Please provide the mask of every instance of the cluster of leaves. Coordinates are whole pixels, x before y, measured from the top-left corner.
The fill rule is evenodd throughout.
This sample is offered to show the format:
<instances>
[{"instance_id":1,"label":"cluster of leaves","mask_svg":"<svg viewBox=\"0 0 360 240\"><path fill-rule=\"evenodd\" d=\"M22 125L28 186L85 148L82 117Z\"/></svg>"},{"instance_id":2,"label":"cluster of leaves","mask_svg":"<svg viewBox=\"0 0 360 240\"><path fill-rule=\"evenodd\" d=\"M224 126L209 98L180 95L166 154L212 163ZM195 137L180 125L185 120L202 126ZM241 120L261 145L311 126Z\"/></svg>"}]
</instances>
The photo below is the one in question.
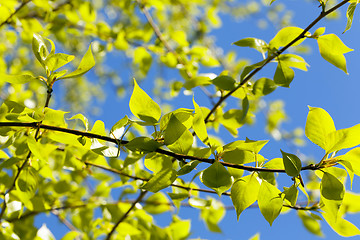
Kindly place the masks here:
<instances>
[{"instance_id":1,"label":"cluster of leaves","mask_svg":"<svg viewBox=\"0 0 360 240\"><path fill-rule=\"evenodd\" d=\"M351 50L334 34L324 35L325 28L320 28L312 33L308 32L316 23L349 1L344 1L327 10L327 1L321 1L322 12L307 28L283 27L269 43L257 38L246 38L233 43L238 46L253 48L262 54L263 60L254 64L236 60L231 54L222 58L211 52L205 44L209 28L219 26L218 9L229 9L219 1L179 1L166 5L160 1L110 1L109 6L117 6L123 13L116 24L110 26L104 22L97 22L97 9L102 8L85 1L66 1L55 6L55 1L40 0L24 1L18 6L15 0L0 6L0 12L8 12L1 25L16 25L12 18L19 15L23 41L32 43L32 51L41 66L25 73L19 68L28 65L29 61L1 69L1 87L16 90L5 97L0 109L1 160L0 164L1 222L1 239L49 239L53 235L45 225L38 229L34 226L34 217L41 213L51 212L71 229L62 239L97 239L103 237L107 239L185 239L191 235L191 221L181 219L174 213L168 226L162 228L156 225L153 215L168 212L174 207L189 206L199 209L201 218L210 231L221 232L218 224L225 215L225 207L219 199L208 195L230 196L238 218L242 212L256 202L263 216L271 224L286 209L296 209L306 228L314 234L321 235L320 221L324 219L340 236L360 235L360 230L344 218L347 213L360 212L357 202L360 196L345 189L345 181L348 175L352 184L354 175L360 175L360 148L355 148L359 143L360 125L337 130L330 115L321 108L310 107L304 131L308 139L325 150L324 157L315 164L307 164L297 156L280 150L282 157L269 160L259 153L268 140L239 140L226 144L209 133L214 129L225 128L235 137L242 125L252 123L259 101L278 87L289 87L294 78L294 68L307 71L305 59L295 53L283 54L288 48L298 46L307 38L316 39L321 56L327 61L347 73L345 54ZM135 81L129 104L133 118L124 115L107 133L104 122L98 120L91 127L84 114L72 114L49 107L54 83L67 84L65 79L82 79L72 85L72 91L86 79L81 76L97 65L92 50L100 63L104 59L106 49L114 48L131 54L133 66L136 70L136 80L149 74L154 54L159 56L159 62L170 68L178 70L184 81L170 82L170 94L177 95L182 88L192 92L196 88L215 87L215 93L210 96L215 102L211 108L200 107L193 96L193 108L180 108L166 113ZM87 36L94 36L108 44L92 43L74 71L59 70L74 59L73 55L55 52L55 44L48 38L43 38L39 33L51 34L66 47L77 48L84 38L68 38L67 31L75 35L82 35L79 29ZM278 65L273 77L254 78L255 74L272 61ZM200 66L215 67L224 64L224 71L216 76L199 74ZM277 173L287 174L294 184L278 189ZM354 10L358 1L350 1L346 30L350 29ZM225 102L231 96L240 101L240 107L227 109ZM35 101L31 92L40 87L47 90L41 95L45 100ZM204 19L194 19L195 11L183 11L194 8L206 12ZM43 28L37 18L47 13L47 25ZM138 8L146 18L146 24L134 13ZM275 129L281 117L273 117L273 125L268 129ZM306 200L304 206L298 203L299 191ZM337 155L338 150L353 148L342 155ZM188 25L188 18L193 19L197 24ZM19 43L3 43L15 47ZM153 20L152 15L157 16L158 24ZM201 189L200 183L211 189ZM29 32L35 32L30 40ZM14 37L9 30L8 38ZM169 20L177 25L168 25ZM311 170L308 175L302 170ZM205 197L200 192L209 193ZM139 195L134 201L134 193ZM29 104L31 99L36 105ZM80 102L77 98L68 98Z\"/></svg>"}]
</instances>

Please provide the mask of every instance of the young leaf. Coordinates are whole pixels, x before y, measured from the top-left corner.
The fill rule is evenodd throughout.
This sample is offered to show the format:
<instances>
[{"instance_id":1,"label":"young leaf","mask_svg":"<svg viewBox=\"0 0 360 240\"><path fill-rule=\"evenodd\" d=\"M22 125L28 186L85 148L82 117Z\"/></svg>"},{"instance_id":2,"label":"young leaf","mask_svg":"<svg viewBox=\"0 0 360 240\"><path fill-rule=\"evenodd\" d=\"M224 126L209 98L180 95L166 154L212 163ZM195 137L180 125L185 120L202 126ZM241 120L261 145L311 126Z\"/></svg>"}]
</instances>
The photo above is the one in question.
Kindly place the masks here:
<instances>
[{"instance_id":1,"label":"young leaf","mask_svg":"<svg viewBox=\"0 0 360 240\"><path fill-rule=\"evenodd\" d=\"M307 230L316 235L321 237L323 234L321 231L321 226L318 220L313 217L305 211L297 211L298 215L302 221L303 224Z\"/></svg>"},{"instance_id":2,"label":"young leaf","mask_svg":"<svg viewBox=\"0 0 360 240\"><path fill-rule=\"evenodd\" d=\"M205 144L207 144L209 140L205 123L203 114L201 109L197 103L196 104L195 100L193 96L193 102L195 110L195 112L193 120L193 129L201 141Z\"/></svg>"},{"instance_id":3,"label":"young leaf","mask_svg":"<svg viewBox=\"0 0 360 240\"><path fill-rule=\"evenodd\" d=\"M1 81L7 82L13 84L22 84L35 80L37 80L37 78L30 75L25 74L23 75L11 75L0 73L0 77Z\"/></svg>"},{"instance_id":4,"label":"young leaf","mask_svg":"<svg viewBox=\"0 0 360 240\"><path fill-rule=\"evenodd\" d=\"M356 6L359 3L350 3L349 5L346 13L347 21L346 27L343 33L344 33L350 29L352 25L354 13Z\"/></svg>"},{"instance_id":5,"label":"young leaf","mask_svg":"<svg viewBox=\"0 0 360 240\"><path fill-rule=\"evenodd\" d=\"M320 185L320 189L321 195L325 198L329 200L342 200L344 196L345 190L344 185L333 175L325 171Z\"/></svg>"},{"instance_id":6,"label":"young leaf","mask_svg":"<svg viewBox=\"0 0 360 240\"><path fill-rule=\"evenodd\" d=\"M328 135L336 130L334 123L330 115L324 110L320 108L312 107L309 106L309 112L307 118L305 129L305 134L308 138L311 141L322 148L327 151L329 149L328 138L327 140Z\"/></svg>"},{"instance_id":7,"label":"young leaf","mask_svg":"<svg viewBox=\"0 0 360 240\"><path fill-rule=\"evenodd\" d=\"M291 206L295 206L296 204L297 199L298 195L298 191L299 192L296 186L297 185L293 185L289 188L284 187L284 189L285 199L286 199L290 202Z\"/></svg>"},{"instance_id":8,"label":"young leaf","mask_svg":"<svg viewBox=\"0 0 360 240\"><path fill-rule=\"evenodd\" d=\"M264 180L263 180L260 187L258 196L258 200L259 208L261 212L265 219L269 222L270 226L280 213L283 205L283 200L281 196L281 192L273 185Z\"/></svg>"},{"instance_id":9,"label":"young leaf","mask_svg":"<svg viewBox=\"0 0 360 240\"><path fill-rule=\"evenodd\" d=\"M129 106L132 113L137 117L142 120L153 124L157 123L160 118L161 114L161 110L158 104L151 99L146 93L146 92L141 89L138 85L135 79L134 80L134 89L130 99Z\"/></svg>"},{"instance_id":10,"label":"young leaf","mask_svg":"<svg viewBox=\"0 0 360 240\"><path fill-rule=\"evenodd\" d=\"M303 32L303 29L296 27L286 27L282 29L281 29L270 42L269 44L269 48L271 49L274 48L278 49L281 47L285 46L295 39L297 37ZM305 38L302 38L292 45L292 46L296 46L300 44L301 42L305 40Z\"/></svg>"},{"instance_id":11,"label":"young leaf","mask_svg":"<svg viewBox=\"0 0 360 240\"><path fill-rule=\"evenodd\" d=\"M142 189L147 190L154 193L159 191L169 186L175 181L176 177L176 171L171 168L164 168L164 169L155 174L146 184L142 186Z\"/></svg>"},{"instance_id":12,"label":"young leaf","mask_svg":"<svg viewBox=\"0 0 360 240\"><path fill-rule=\"evenodd\" d=\"M343 54L344 54L354 50L349 48L341 41L341 39L334 34L330 34L326 35L323 35L318 37L317 41L319 46L319 50L321 55L324 59L342 70L346 73L347 73L346 62L346 60Z\"/></svg>"},{"instance_id":13,"label":"young leaf","mask_svg":"<svg viewBox=\"0 0 360 240\"><path fill-rule=\"evenodd\" d=\"M274 91L277 87L273 80L272 80L268 78L259 78L255 83L252 91L254 95L259 96L264 96L269 94Z\"/></svg>"},{"instance_id":14,"label":"young leaf","mask_svg":"<svg viewBox=\"0 0 360 240\"><path fill-rule=\"evenodd\" d=\"M348 221L340 217L335 220L327 213L325 212L321 212L321 213L323 217L333 230L341 236L345 237L349 237L353 236L360 235L360 231L355 225Z\"/></svg>"},{"instance_id":15,"label":"young leaf","mask_svg":"<svg viewBox=\"0 0 360 240\"><path fill-rule=\"evenodd\" d=\"M55 53L57 54L49 55L49 56L45 61L45 65L47 66L50 71L54 71L70 62L75 58L73 57L75 56L62 53Z\"/></svg>"},{"instance_id":16,"label":"young leaf","mask_svg":"<svg viewBox=\"0 0 360 240\"><path fill-rule=\"evenodd\" d=\"M279 62L274 75L274 82L279 86L285 87L289 87L294 77L294 71L289 67L285 65L287 64L283 64Z\"/></svg>"},{"instance_id":17,"label":"young leaf","mask_svg":"<svg viewBox=\"0 0 360 240\"><path fill-rule=\"evenodd\" d=\"M233 185L231 189L231 198L237 214L237 218L239 219L241 212L251 205L257 200L260 185L256 177L256 175L252 174L247 176L246 176L237 180Z\"/></svg>"},{"instance_id":18,"label":"young leaf","mask_svg":"<svg viewBox=\"0 0 360 240\"><path fill-rule=\"evenodd\" d=\"M326 152L332 152L337 151L342 149L351 148L360 144L360 137L359 139L360 133L360 124L358 124L354 126L349 128L343 129L338 130L329 134L328 135L327 140L328 138L328 144L329 148Z\"/></svg>"},{"instance_id":19,"label":"young leaf","mask_svg":"<svg viewBox=\"0 0 360 240\"><path fill-rule=\"evenodd\" d=\"M131 140L131 141L126 144L125 143L125 147L132 151L151 152L153 152L162 145L162 144L150 138L146 137L138 137Z\"/></svg>"},{"instance_id":20,"label":"young leaf","mask_svg":"<svg viewBox=\"0 0 360 240\"><path fill-rule=\"evenodd\" d=\"M60 78L62 79L75 78L81 76L87 72L92 68L95 66L95 62L91 49L91 44L83 57L77 69L74 71Z\"/></svg>"},{"instance_id":21,"label":"young leaf","mask_svg":"<svg viewBox=\"0 0 360 240\"><path fill-rule=\"evenodd\" d=\"M45 61L47 57L49 54L49 52L46 45L44 40L39 34L35 33L34 32L32 42L32 46L33 52L38 61L40 62L42 66L45 66Z\"/></svg>"},{"instance_id":22,"label":"young leaf","mask_svg":"<svg viewBox=\"0 0 360 240\"><path fill-rule=\"evenodd\" d=\"M235 84L236 82L232 77L224 75L220 75L212 80L213 84L219 88L220 89L230 91L234 89L235 88Z\"/></svg>"},{"instance_id":23,"label":"young leaf","mask_svg":"<svg viewBox=\"0 0 360 240\"><path fill-rule=\"evenodd\" d=\"M216 191L219 196L224 192L230 188L232 184L232 180L231 176L227 170L221 163L216 161L211 166L204 170L200 176L200 179L204 185Z\"/></svg>"},{"instance_id":24,"label":"young leaf","mask_svg":"<svg viewBox=\"0 0 360 240\"><path fill-rule=\"evenodd\" d=\"M285 171L289 176L295 177L299 175L301 170L301 161L296 155L287 153L280 150L282 154Z\"/></svg>"},{"instance_id":25,"label":"young leaf","mask_svg":"<svg viewBox=\"0 0 360 240\"><path fill-rule=\"evenodd\" d=\"M260 39L254 38L245 38L233 43L235 45L242 47L248 47L256 49L258 51L263 54L267 51L268 44L264 41Z\"/></svg>"}]
</instances>

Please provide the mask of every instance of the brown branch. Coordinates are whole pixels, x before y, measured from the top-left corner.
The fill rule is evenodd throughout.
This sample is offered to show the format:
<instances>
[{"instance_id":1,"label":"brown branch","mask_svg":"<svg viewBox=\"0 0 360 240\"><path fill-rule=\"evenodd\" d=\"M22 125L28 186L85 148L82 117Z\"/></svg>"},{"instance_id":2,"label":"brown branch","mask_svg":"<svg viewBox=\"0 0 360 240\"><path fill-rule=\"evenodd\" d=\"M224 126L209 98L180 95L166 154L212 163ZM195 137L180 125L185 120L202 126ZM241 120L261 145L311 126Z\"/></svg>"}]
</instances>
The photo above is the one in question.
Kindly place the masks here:
<instances>
[{"instance_id":1,"label":"brown branch","mask_svg":"<svg viewBox=\"0 0 360 240\"><path fill-rule=\"evenodd\" d=\"M9 24L12 17L15 15L24 7L30 2L33 0L25 0L27 1L23 1L15 11L11 14L10 15L6 20L1 23L0 24L0 28L6 24Z\"/></svg>"},{"instance_id":2,"label":"brown branch","mask_svg":"<svg viewBox=\"0 0 360 240\"><path fill-rule=\"evenodd\" d=\"M339 8L348 2L349 2L349 0L345 0L330 9L326 11L322 11L319 16L308 25L298 36L285 46L267 58L265 62L260 67L255 69L243 79L237 87L230 91L225 95L221 97L218 101L213 107L208 114L204 119L206 123L208 122L210 117L224 101L236 91L242 87L257 73L261 70L269 63L275 58L282 54L283 52L293 45L298 41L303 38L305 38L306 33L316 24L322 19L326 16Z\"/></svg>"},{"instance_id":3,"label":"brown branch","mask_svg":"<svg viewBox=\"0 0 360 240\"><path fill-rule=\"evenodd\" d=\"M80 136L99 139L117 144L124 145L130 142L125 140L120 140L97 134L71 129L54 126L42 124L37 122L26 123L18 122L0 122L0 127L30 127L34 128L39 127L43 129L67 133ZM212 164L215 160L213 159L203 158L187 155L175 153L161 148L157 148L155 152L176 158L178 160L182 160L186 159L191 160L195 160L206 163ZM271 169L258 167L254 167L235 164L230 163L226 162L219 162L224 166L232 168L244 170L254 172L254 171L259 172L278 172L285 173L285 169ZM300 169L303 170L317 170L321 167L311 164Z\"/></svg>"},{"instance_id":4,"label":"brown branch","mask_svg":"<svg viewBox=\"0 0 360 240\"><path fill-rule=\"evenodd\" d=\"M105 239L108 240L110 240L115 231L119 224L125 220L131 211L135 208L136 204L140 202L146 194L149 191L145 191L141 190L141 192L137 199L133 202L131 206L128 210L118 221L113 227L111 231L110 231Z\"/></svg>"}]
</instances>

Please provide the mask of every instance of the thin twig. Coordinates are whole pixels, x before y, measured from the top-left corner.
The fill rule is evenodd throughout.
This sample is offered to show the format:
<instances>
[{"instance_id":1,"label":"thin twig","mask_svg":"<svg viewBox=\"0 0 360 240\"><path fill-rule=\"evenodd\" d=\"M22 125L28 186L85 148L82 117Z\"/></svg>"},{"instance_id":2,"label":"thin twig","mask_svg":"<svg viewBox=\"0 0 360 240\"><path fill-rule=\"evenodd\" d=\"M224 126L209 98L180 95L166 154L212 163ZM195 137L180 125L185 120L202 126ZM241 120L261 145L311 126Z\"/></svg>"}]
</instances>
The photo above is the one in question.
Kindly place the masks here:
<instances>
[{"instance_id":1,"label":"thin twig","mask_svg":"<svg viewBox=\"0 0 360 240\"><path fill-rule=\"evenodd\" d=\"M224 101L236 91L242 87L257 73L261 70L269 63L275 58L282 54L282 53L298 41L303 38L305 38L307 32L316 24L322 19L326 16L339 8L348 2L349 2L349 0L345 0L343 1L332 8L324 12L321 12L319 16L313 21L295 38L289 43L274 54L273 54L267 58L265 62L260 67L255 69L244 78L237 87L230 91L225 95L221 97L218 101L213 107L205 118L205 122L208 122L211 116Z\"/></svg>"},{"instance_id":2,"label":"thin twig","mask_svg":"<svg viewBox=\"0 0 360 240\"><path fill-rule=\"evenodd\" d=\"M145 191L141 190L141 192L137 199L133 202L131 206L128 210L118 221L113 227L111 231L110 231L105 239L108 240L110 240L115 231L119 224L125 220L131 211L135 208L136 204L140 202L146 194L149 191Z\"/></svg>"}]
</instances>

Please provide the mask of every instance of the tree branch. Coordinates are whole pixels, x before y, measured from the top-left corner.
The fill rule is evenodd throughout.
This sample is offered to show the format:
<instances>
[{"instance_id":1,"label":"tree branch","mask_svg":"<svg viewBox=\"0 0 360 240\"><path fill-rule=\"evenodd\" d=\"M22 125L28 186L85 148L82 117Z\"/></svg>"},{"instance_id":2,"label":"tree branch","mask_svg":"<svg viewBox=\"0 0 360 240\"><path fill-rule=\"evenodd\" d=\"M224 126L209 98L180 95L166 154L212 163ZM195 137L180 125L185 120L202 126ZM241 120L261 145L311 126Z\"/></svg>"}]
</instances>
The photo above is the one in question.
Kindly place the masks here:
<instances>
[{"instance_id":1,"label":"tree branch","mask_svg":"<svg viewBox=\"0 0 360 240\"><path fill-rule=\"evenodd\" d=\"M36 122L27 123L17 122L0 122L0 127L30 127L34 128L38 127L49 130L67 133L80 136L99 139L117 144L124 145L130 141L116 139L88 132L48 125L43 124ZM178 160L182 160L186 159L191 160L196 160L202 162L211 164L214 163L215 159L202 158L198 157L181 154L175 153L161 148L157 148L155 152L176 158ZM253 172L274 172L285 173L285 169L271 169L258 167L254 167L235 164L230 163L226 162L219 162L224 166L237 169L240 169ZM301 168L302 171L307 170L317 170L322 167L311 164Z\"/></svg>"},{"instance_id":2,"label":"tree branch","mask_svg":"<svg viewBox=\"0 0 360 240\"><path fill-rule=\"evenodd\" d=\"M261 70L269 63L275 58L282 54L283 52L296 43L296 42L305 37L306 33L316 24L322 19L348 2L349 2L349 0L345 0L328 10L324 12L321 12L319 16L314 20L294 39L288 44L267 58L263 65L258 68L255 69L246 76L240 83L237 87L230 91L225 95L221 97L218 101L213 107L205 118L204 120L207 124L211 116L224 101L236 91L242 87L257 73Z\"/></svg>"},{"instance_id":3,"label":"tree branch","mask_svg":"<svg viewBox=\"0 0 360 240\"><path fill-rule=\"evenodd\" d=\"M140 202L146 194L149 191L145 191L141 190L141 192L137 199L133 202L131 206L128 210L119 220L113 227L111 231L110 231L105 239L108 240L110 240L112 236L119 224L125 220L131 211L135 208L136 204Z\"/></svg>"}]
</instances>

